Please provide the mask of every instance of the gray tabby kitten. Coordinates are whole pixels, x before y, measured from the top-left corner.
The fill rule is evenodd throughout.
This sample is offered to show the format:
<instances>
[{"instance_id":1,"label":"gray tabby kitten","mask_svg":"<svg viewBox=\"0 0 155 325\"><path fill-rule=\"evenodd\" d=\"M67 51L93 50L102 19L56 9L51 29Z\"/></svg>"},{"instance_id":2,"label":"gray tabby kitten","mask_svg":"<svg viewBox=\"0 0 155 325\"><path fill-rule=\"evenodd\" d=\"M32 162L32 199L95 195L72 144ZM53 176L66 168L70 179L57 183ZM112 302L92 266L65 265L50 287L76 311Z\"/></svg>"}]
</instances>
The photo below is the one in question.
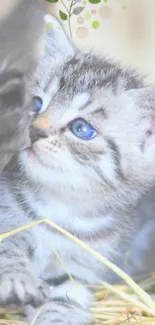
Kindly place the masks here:
<instances>
[{"instance_id":1,"label":"gray tabby kitten","mask_svg":"<svg viewBox=\"0 0 155 325\"><path fill-rule=\"evenodd\" d=\"M142 83L133 71L127 70L90 54L83 54L71 45L56 21L53 22L52 38L50 31L47 36L46 54L42 58L36 74L37 80L34 89L34 104L32 109L35 119L30 133L32 144L30 148L20 153L18 166L2 173L0 192L1 208L0 213L1 233L5 232L30 222L44 218L49 218L88 244L97 251L116 263L121 251L125 246L131 234L134 223L131 216L132 209L141 195L151 187L155 178L155 99L153 87L144 88ZM49 281L53 288L36 321L37 325L46 324L62 324L73 325L85 324L91 320L89 310L92 299L92 291L84 284L94 284L108 278L108 270L94 258L68 239L53 229L44 224L10 237L0 245L0 257L1 261L0 276L0 304L36 304L41 302L46 295L42 279ZM65 269L55 255L51 247L55 248L60 255L75 282L71 281Z\"/></svg>"},{"instance_id":2,"label":"gray tabby kitten","mask_svg":"<svg viewBox=\"0 0 155 325\"><path fill-rule=\"evenodd\" d=\"M41 41L43 37L44 25L44 1L36 0L0 0L0 83L0 173L14 153L28 146L29 142L28 125L30 119L29 115L30 105L28 98L30 98L27 78L36 66L40 52Z\"/></svg>"}]
</instances>

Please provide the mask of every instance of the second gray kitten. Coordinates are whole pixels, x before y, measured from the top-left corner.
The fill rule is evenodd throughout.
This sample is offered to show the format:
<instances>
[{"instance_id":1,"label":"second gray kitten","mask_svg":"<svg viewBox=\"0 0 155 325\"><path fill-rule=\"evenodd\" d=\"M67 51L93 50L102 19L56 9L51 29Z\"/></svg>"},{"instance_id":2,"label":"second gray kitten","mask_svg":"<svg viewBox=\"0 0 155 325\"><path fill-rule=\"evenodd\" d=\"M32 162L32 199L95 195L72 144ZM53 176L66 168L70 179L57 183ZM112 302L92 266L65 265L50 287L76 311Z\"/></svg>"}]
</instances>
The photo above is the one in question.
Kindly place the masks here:
<instances>
[{"instance_id":1,"label":"second gray kitten","mask_svg":"<svg viewBox=\"0 0 155 325\"><path fill-rule=\"evenodd\" d=\"M132 213L133 207L141 196L153 185L155 177L155 104L154 87L144 87L142 82L134 72L89 54L83 54L71 45L56 21L53 21L54 31L47 33L45 56L41 60L36 75L37 80L34 89L34 104L31 111L35 118L31 131L32 146L20 154L18 158L19 165L5 172L1 178L0 195L0 212L1 234L32 221L49 218L74 235L84 241L97 251L112 261L117 262L132 235L135 222ZM93 257L67 238L45 224L38 226L10 237L0 245L0 304L39 304L45 297L44 287L41 278L49 282L53 288L36 322L38 324L51 324L83 325L91 320L89 309L93 297L92 290L85 285L96 284L109 278L109 271ZM66 266L66 270L55 255L54 248L58 253ZM68 275L68 269L74 281Z\"/></svg>"},{"instance_id":2,"label":"second gray kitten","mask_svg":"<svg viewBox=\"0 0 155 325\"><path fill-rule=\"evenodd\" d=\"M0 1L0 6L1 10L0 15L0 94L0 173L14 154L27 147L29 143L29 132L28 127L31 120L29 115L31 102L29 102L30 96L30 90L28 86L28 80L29 76L33 71L37 64L38 59L41 53L40 52L41 45L44 31L44 1L34 0L11 0L6 1Z\"/></svg>"}]
</instances>

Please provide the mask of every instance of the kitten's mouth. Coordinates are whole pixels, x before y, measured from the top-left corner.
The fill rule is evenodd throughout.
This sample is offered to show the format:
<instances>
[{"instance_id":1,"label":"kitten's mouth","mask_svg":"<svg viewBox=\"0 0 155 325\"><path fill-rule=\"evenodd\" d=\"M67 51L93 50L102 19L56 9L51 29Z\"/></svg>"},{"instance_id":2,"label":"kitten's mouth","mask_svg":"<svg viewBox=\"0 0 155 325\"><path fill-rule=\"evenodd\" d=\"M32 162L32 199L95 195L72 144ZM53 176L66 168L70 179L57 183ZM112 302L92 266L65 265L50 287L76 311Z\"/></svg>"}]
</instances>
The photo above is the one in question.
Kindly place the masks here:
<instances>
[{"instance_id":1,"label":"kitten's mouth","mask_svg":"<svg viewBox=\"0 0 155 325\"><path fill-rule=\"evenodd\" d=\"M44 166L44 164L41 160L38 154L32 144L30 147L26 149L27 155L28 153L28 158L32 161L37 164L40 164Z\"/></svg>"},{"instance_id":2,"label":"kitten's mouth","mask_svg":"<svg viewBox=\"0 0 155 325\"><path fill-rule=\"evenodd\" d=\"M28 153L29 158L35 161L39 159L38 158L34 149L33 146L28 147L25 151Z\"/></svg>"}]
</instances>

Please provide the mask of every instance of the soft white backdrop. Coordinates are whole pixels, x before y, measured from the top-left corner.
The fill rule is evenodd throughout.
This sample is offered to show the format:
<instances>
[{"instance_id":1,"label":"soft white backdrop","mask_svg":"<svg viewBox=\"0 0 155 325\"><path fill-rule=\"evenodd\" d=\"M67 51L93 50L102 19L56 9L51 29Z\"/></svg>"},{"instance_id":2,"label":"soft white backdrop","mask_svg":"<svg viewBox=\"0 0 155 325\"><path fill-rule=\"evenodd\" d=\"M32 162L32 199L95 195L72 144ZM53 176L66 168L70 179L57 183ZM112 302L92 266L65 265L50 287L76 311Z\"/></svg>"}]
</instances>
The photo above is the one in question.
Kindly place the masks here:
<instances>
[{"instance_id":1,"label":"soft white backdrop","mask_svg":"<svg viewBox=\"0 0 155 325\"><path fill-rule=\"evenodd\" d=\"M78 6L84 7L81 13L77 15L72 15L71 20L71 26L73 38L74 41L77 45L85 50L91 49L98 53L108 53L113 56L126 63L139 68L141 72L148 75L146 80L155 81L155 0L107 0L106 3L102 0L99 4L91 4L86 0L83 1L77 0L75 7ZM52 12L59 17L59 10L66 12L61 0L59 0L56 4L48 5L48 11ZM69 34L68 21L62 21L67 32ZM71 0L64 0L64 3L68 9L71 3Z\"/></svg>"}]
</instances>

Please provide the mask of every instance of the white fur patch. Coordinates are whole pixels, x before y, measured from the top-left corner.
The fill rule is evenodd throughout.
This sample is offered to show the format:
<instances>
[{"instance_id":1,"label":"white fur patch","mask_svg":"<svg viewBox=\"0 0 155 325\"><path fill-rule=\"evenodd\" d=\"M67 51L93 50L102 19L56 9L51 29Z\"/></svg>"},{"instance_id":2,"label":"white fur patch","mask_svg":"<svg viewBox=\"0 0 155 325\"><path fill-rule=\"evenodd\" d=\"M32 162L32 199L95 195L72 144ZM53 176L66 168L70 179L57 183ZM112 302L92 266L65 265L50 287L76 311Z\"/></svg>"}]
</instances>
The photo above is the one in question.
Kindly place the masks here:
<instances>
[{"instance_id":1,"label":"white fur patch","mask_svg":"<svg viewBox=\"0 0 155 325\"><path fill-rule=\"evenodd\" d=\"M73 110L77 110L82 109L82 107L86 105L89 102L90 98L90 94L85 92L86 93L79 93L75 96L74 97L71 105Z\"/></svg>"},{"instance_id":2,"label":"white fur patch","mask_svg":"<svg viewBox=\"0 0 155 325\"><path fill-rule=\"evenodd\" d=\"M65 283L60 286L51 289L51 297L54 298L60 298L64 297L66 300L66 298L70 301L72 301L79 304L80 305L84 308L86 309L90 307L90 304L92 299L92 295L90 291L86 288L80 284L76 283L75 284L70 281L66 282L68 283Z\"/></svg>"}]
</instances>

